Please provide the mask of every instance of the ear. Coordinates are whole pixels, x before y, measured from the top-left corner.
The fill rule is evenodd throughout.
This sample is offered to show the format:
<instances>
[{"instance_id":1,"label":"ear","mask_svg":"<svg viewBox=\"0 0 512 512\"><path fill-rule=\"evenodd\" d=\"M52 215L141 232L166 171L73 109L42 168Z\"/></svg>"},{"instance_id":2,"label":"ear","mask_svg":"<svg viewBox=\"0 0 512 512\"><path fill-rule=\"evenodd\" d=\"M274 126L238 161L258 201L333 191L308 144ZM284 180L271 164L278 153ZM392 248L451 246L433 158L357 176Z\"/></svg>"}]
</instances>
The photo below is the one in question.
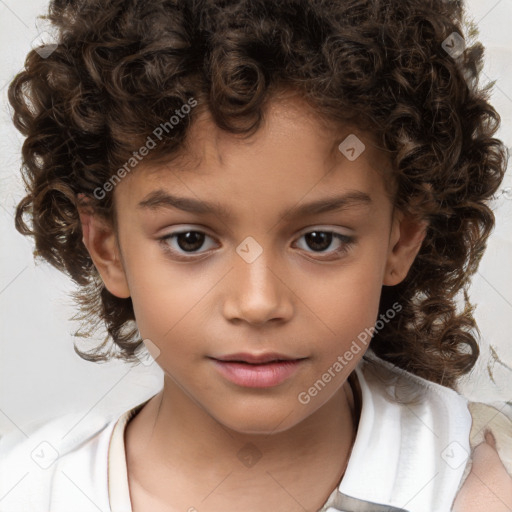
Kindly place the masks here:
<instances>
[{"instance_id":1,"label":"ear","mask_svg":"<svg viewBox=\"0 0 512 512\"><path fill-rule=\"evenodd\" d=\"M393 224L390 235L390 246L384 274L383 285L393 286L403 281L407 275L421 247L423 241L426 235L426 230L428 226L428 221L415 219L409 216L405 216L403 212L396 210L393 216Z\"/></svg>"},{"instance_id":2,"label":"ear","mask_svg":"<svg viewBox=\"0 0 512 512\"><path fill-rule=\"evenodd\" d=\"M89 208L81 205L79 212L83 236L82 240L88 251L107 289L115 296L122 298L126 298L130 297L130 293L123 264L121 258L116 234L114 228ZM79 194L81 200L84 205L83 194Z\"/></svg>"}]
</instances>

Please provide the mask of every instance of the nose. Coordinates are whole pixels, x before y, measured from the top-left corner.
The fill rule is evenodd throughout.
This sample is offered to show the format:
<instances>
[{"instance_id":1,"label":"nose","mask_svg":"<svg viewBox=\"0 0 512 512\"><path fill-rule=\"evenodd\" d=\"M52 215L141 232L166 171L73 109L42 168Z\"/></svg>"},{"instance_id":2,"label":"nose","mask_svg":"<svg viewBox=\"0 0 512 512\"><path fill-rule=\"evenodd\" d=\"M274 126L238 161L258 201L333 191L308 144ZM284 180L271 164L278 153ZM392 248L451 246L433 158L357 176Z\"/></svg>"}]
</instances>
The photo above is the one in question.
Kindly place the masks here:
<instances>
[{"instance_id":1,"label":"nose","mask_svg":"<svg viewBox=\"0 0 512 512\"><path fill-rule=\"evenodd\" d=\"M244 321L253 325L262 325L270 321L286 321L292 316L294 308L293 294L282 271L266 257L265 250L255 261L249 263L235 255L235 268L230 272L226 285L227 290L223 309L225 318L230 321Z\"/></svg>"}]
</instances>

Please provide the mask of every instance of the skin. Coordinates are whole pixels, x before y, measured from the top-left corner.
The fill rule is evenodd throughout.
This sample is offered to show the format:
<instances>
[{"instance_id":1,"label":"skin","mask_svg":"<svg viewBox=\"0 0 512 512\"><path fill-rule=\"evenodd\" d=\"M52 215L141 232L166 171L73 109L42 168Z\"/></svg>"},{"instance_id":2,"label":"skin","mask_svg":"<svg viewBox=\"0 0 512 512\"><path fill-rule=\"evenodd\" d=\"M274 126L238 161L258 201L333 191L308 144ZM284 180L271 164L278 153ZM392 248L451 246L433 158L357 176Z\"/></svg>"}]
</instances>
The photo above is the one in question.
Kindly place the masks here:
<instances>
[{"instance_id":1,"label":"skin","mask_svg":"<svg viewBox=\"0 0 512 512\"><path fill-rule=\"evenodd\" d=\"M291 95L269 103L262 128L248 140L220 131L205 111L191 128L186 154L164 166L141 165L115 187L114 197L118 219L118 232L94 215L81 211L84 242L109 292L121 298L131 297L140 334L159 348L157 362L164 371L164 387L128 425L125 436L130 491L134 512L146 510L248 511L306 511L320 509L342 477L354 439L353 397L346 379L365 353L366 346L307 404L299 403L298 394L308 389L348 349L360 333L376 324L381 286L394 286L404 279L425 237L425 224L414 221L393 208L384 185L388 161L369 135L347 127L327 128L301 99ZM271 351L306 359L292 377L274 388L256 389L238 386L221 377L209 357L241 352L262 353ZM144 211L136 206L152 191L162 188L176 195L218 202L233 212L230 220L211 214L201 215L168 208ZM369 207L360 206L298 218L292 214L297 205L356 189L368 193L373 200ZM159 237L186 230L206 233L203 244L196 243L195 258L183 262L165 252ZM345 243L334 238L318 248L304 235L313 231L334 232L356 238L344 254L334 254ZM350 161L336 148L349 134L356 134L367 148L355 161ZM250 235L264 251L250 264L240 257L235 249ZM250 442L262 457L250 469L240 462L236 453ZM186 241L175 237L166 244L186 258Z\"/></svg>"},{"instance_id":2,"label":"skin","mask_svg":"<svg viewBox=\"0 0 512 512\"><path fill-rule=\"evenodd\" d=\"M476 446L472 455L472 469L453 503L453 512L464 512L471 511L478 512L484 510L495 512L510 512L512 508L512 478L507 472L498 454L496 447L496 441L491 431L485 434L485 442Z\"/></svg>"}]
</instances>

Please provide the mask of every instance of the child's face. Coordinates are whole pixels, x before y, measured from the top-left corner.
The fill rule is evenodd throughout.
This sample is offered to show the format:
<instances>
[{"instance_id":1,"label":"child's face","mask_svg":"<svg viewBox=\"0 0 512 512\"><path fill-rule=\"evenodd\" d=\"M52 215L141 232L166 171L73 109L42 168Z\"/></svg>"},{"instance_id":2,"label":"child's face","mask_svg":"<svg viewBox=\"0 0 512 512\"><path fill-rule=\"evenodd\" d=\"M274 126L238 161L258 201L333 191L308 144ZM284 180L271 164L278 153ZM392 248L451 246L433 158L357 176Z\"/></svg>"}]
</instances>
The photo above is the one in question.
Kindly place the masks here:
<instances>
[{"instance_id":1,"label":"child's face","mask_svg":"<svg viewBox=\"0 0 512 512\"><path fill-rule=\"evenodd\" d=\"M328 402L334 405L335 396L368 347L361 334L376 323L382 284L394 285L405 276L423 238L397 214L392 222L392 205L385 192L383 178L374 170L385 165L384 157L372 148L370 139L357 132L367 149L354 161L350 161L336 148L352 131L327 132L299 100L271 104L266 123L248 143L221 132L207 116L192 127L189 150L202 159L198 166L181 167L180 159L165 168L140 167L117 185L115 192L122 266L112 258L91 253L109 291L119 296L131 296L141 337L153 343L161 350L157 362L166 371L166 390L182 402L205 413L225 426L247 433L281 432L299 423ZM234 383L214 360L237 353L259 355L272 352L303 361L290 365L292 371L277 370L273 380L261 375L251 383L238 373ZM156 191L200 202L216 203L230 213L230 217L207 213L194 213L170 207L140 207ZM349 204L343 209L299 215L295 212L306 204L355 192L369 195L372 201ZM352 238L352 243L328 235L328 231ZM195 232L161 241L175 232Z\"/></svg>"}]
</instances>

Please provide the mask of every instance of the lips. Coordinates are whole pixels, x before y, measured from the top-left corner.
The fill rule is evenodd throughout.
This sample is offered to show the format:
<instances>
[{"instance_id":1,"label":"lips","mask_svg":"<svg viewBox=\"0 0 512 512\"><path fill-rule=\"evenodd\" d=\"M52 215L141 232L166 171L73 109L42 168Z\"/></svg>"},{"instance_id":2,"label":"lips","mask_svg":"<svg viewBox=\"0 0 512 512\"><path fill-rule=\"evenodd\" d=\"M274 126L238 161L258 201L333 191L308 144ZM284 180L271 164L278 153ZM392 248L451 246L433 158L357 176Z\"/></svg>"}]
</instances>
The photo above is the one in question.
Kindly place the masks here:
<instances>
[{"instance_id":1,"label":"lips","mask_svg":"<svg viewBox=\"0 0 512 512\"><path fill-rule=\"evenodd\" d=\"M225 379L238 386L253 388L266 388L276 386L291 378L299 369L306 358L295 358L276 353L255 354L243 353L239 353L215 358L211 358L216 368L223 377Z\"/></svg>"},{"instance_id":2,"label":"lips","mask_svg":"<svg viewBox=\"0 0 512 512\"><path fill-rule=\"evenodd\" d=\"M248 353L234 353L236 354L225 355L227 356L214 357L213 359L224 362L234 362L252 364L256 365L261 364L265 364L273 362L294 361L300 360L306 358L300 357L292 357L277 353L252 354Z\"/></svg>"}]
</instances>

